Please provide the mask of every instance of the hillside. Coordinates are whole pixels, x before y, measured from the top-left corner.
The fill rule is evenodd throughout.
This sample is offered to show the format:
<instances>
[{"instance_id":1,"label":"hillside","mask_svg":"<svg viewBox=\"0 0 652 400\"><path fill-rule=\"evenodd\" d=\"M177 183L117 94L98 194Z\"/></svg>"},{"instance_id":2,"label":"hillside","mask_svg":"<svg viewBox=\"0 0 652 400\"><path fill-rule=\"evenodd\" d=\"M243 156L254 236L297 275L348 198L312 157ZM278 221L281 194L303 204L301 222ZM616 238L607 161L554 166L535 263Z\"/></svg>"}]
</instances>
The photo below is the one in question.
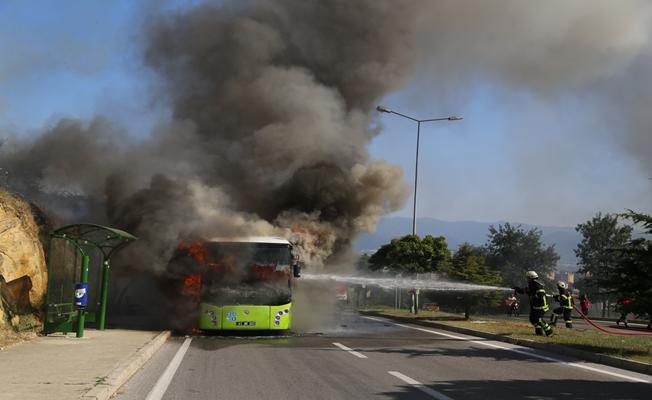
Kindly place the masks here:
<instances>
[{"instance_id":1,"label":"hillside","mask_svg":"<svg viewBox=\"0 0 652 400\"><path fill-rule=\"evenodd\" d=\"M418 218L417 223L417 232L421 235L430 234L436 236L443 236L447 238L450 250L454 250L465 241L475 245L481 245L486 243L489 226L506 223L503 221L494 222L458 221L445 221L429 218ZM565 270L576 271L576 260L573 250L581 239L579 234L571 227L538 226L526 224L519 224L525 229L538 228L542 230L543 234L542 238L543 242L549 245L554 245L557 252L561 257L560 262ZM411 233L412 218L400 217L392 217L390 218L382 218L379 223L375 234L362 234L355 243L355 249L359 251L372 251L393 239Z\"/></svg>"}]
</instances>

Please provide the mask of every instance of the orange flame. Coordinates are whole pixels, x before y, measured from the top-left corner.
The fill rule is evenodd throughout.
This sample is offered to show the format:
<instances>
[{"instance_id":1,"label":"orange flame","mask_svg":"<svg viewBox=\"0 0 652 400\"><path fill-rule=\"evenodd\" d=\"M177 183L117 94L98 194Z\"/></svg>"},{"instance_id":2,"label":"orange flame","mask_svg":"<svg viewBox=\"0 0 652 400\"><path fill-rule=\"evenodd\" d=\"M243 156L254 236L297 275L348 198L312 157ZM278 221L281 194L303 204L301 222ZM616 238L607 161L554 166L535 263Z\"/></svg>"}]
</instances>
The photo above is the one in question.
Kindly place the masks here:
<instances>
[{"instance_id":1,"label":"orange flame","mask_svg":"<svg viewBox=\"0 0 652 400\"><path fill-rule=\"evenodd\" d=\"M197 302L198 300L199 302L201 283L201 278L199 274L190 275L185 277L184 282L184 286L185 292L193 296Z\"/></svg>"},{"instance_id":2,"label":"orange flame","mask_svg":"<svg viewBox=\"0 0 652 400\"><path fill-rule=\"evenodd\" d=\"M196 261L201 264L205 263L208 257L209 251L204 247L204 243L201 241L196 241L189 243L183 243L179 244L178 249L186 252L188 256L192 257Z\"/></svg>"}]
</instances>

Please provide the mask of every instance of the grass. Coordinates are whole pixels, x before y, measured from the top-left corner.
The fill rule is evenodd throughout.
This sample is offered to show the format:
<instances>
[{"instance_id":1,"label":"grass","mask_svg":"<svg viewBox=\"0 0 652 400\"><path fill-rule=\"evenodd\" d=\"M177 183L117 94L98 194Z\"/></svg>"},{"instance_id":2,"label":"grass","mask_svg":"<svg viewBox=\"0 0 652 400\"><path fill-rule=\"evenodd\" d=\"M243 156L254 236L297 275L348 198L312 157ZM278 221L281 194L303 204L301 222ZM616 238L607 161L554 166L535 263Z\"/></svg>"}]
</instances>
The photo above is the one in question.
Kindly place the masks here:
<instances>
[{"instance_id":1,"label":"grass","mask_svg":"<svg viewBox=\"0 0 652 400\"><path fill-rule=\"evenodd\" d=\"M424 322L431 321L452 326L505 336L513 338L530 340L538 342L551 343L600 354L604 354L652 364L652 336L626 336L605 334L592 328L568 329L557 327L553 337L542 337L534 335L533 327L526 321L488 316L471 316L470 320L465 320L461 314L455 314L437 311L433 312L425 311L420 311L419 315L410 314L407 310L397 310L387 307L372 307L361 310L373 312L389 316L417 319Z\"/></svg>"},{"instance_id":2,"label":"grass","mask_svg":"<svg viewBox=\"0 0 652 400\"><path fill-rule=\"evenodd\" d=\"M102 376L100 377L96 377L95 380L95 386L102 385L106 385L107 383L108 377L106 376Z\"/></svg>"}]
</instances>

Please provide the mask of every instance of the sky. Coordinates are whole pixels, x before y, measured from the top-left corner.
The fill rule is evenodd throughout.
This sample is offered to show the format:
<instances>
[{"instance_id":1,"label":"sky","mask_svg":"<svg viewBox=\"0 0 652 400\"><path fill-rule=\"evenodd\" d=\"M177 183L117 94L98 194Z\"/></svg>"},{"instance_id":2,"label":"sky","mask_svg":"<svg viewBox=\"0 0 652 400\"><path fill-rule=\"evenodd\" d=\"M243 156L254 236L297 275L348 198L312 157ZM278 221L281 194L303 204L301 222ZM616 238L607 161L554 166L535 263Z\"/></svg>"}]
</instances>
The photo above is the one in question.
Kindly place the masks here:
<instances>
[{"instance_id":1,"label":"sky","mask_svg":"<svg viewBox=\"0 0 652 400\"><path fill-rule=\"evenodd\" d=\"M637 34L636 51L622 55L617 53L613 64L586 56L588 64L573 65L573 74L547 72L554 67L538 62L542 71L534 80L522 71L532 70L526 55L512 54L505 50L514 44L496 45L513 61L504 65L471 41L435 49L416 43L414 51L423 55L422 69L416 68L411 80L378 102L404 114L424 119L462 114L465 120L424 123L421 130L417 216L447 220L510 221L546 225L571 226L586 220L598 212L624 212L627 208L652 214L652 163L644 161L652 158L651 136L645 115L650 94L642 88L650 86L649 20L629 21L633 14L622 13L623 25L642 26ZM63 117L87 119L100 114L136 137L145 137L161 121L169 117L169 107L153 95L158 82L156 73L143 65L143 25L151 14L191 7L194 2L168 1L164 2L20 1L2 0L0 8L0 136L34 136ZM370 156L402 167L407 191L413 191L416 132L416 124L392 114L378 114L373 121L382 129L369 145ZM412 216L411 194L404 207L391 215ZM454 29L442 23L432 35L455 35ZM637 141L627 140L627 130L639 131ZM597 54L608 52L611 44L598 45ZM473 67L451 68L452 59ZM533 42L550 40L531 35ZM591 63L606 65L593 71ZM503 33L495 31L499 42ZM638 3L630 2L635 12ZM459 18L470 18L463 12Z\"/></svg>"}]
</instances>

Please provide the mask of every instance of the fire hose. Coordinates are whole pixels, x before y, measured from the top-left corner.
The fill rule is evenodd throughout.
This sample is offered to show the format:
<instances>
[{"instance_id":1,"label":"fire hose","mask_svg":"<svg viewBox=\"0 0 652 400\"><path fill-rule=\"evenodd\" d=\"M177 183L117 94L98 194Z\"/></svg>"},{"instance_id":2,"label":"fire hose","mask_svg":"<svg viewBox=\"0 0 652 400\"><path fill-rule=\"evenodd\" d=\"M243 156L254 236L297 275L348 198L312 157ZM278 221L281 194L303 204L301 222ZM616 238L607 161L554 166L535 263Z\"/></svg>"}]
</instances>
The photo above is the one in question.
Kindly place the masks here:
<instances>
[{"instance_id":1,"label":"fire hose","mask_svg":"<svg viewBox=\"0 0 652 400\"><path fill-rule=\"evenodd\" d=\"M640 332L621 332L611 331L604 328L594 323L594 322L581 312L581 311L574 303L573 306L574 308L585 321L595 328L605 333L610 334L620 335L637 336L652 336L652 333Z\"/></svg>"}]
</instances>

